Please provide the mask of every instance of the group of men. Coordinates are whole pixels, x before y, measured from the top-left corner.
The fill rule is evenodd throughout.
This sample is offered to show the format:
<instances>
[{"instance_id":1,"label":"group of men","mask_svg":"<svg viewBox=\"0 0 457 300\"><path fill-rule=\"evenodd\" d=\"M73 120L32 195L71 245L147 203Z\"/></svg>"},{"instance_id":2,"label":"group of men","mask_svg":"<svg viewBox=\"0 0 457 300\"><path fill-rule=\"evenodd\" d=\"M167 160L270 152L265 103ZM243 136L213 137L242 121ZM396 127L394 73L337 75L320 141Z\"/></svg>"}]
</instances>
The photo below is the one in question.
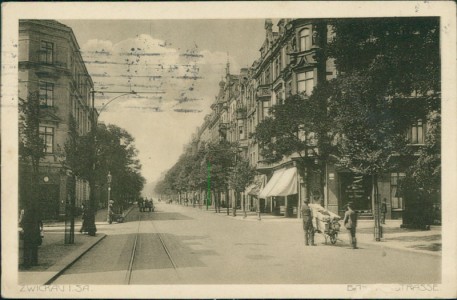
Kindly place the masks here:
<instances>
[{"instance_id":1,"label":"group of men","mask_svg":"<svg viewBox=\"0 0 457 300\"><path fill-rule=\"evenodd\" d=\"M309 205L309 201L305 200L304 204L301 210L301 214L303 223L305 246L317 246L314 242L314 228L312 220L313 220L313 212ZM352 208L352 203L348 203L346 206L346 211L344 216L343 223L348 232L349 240L352 248L357 249L356 229L357 225L357 214Z\"/></svg>"}]
</instances>

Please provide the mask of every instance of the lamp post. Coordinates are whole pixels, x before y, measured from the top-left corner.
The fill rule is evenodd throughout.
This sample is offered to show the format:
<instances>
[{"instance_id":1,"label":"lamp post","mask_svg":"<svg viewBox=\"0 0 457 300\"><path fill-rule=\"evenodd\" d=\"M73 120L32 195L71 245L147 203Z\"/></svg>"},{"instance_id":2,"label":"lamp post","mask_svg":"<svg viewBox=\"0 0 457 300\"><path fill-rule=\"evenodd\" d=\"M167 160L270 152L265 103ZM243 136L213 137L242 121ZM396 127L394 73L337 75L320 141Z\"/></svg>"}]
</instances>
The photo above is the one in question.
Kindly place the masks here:
<instances>
[{"instance_id":1,"label":"lamp post","mask_svg":"<svg viewBox=\"0 0 457 300\"><path fill-rule=\"evenodd\" d=\"M107 176L108 190L107 208L107 221L109 224L110 220L110 206L109 208L110 202L110 196L111 186L112 176L109 171Z\"/></svg>"},{"instance_id":2,"label":"lamp post","mask_svg":"<svg viewBox=\"0 0 457 300\"><path fill-rule=\"evenodd\" d=\"M106 107L109 104L113 101L123 96L127 95L138 94L134 91L126 92L113 92L107 91L101 92L93 90L91 91L92 101L92 118L91 127L92 143L90 153L91 151L91 159L92 171L89 177L90 195L89 204L89 208L88 212L90 217L88 220L89 235L94 236L96 231L95 218L96 205L95 196L95 185L96 179L95 175L96 169L96 162L97 152L96 141L98 117L99 117L101 113ZM105 93L120 94L110 100L101 108L99 112L96 112L95 107L95 93ZM108 206L109 209L109 203Z\"/></svg>"}]
</instances>

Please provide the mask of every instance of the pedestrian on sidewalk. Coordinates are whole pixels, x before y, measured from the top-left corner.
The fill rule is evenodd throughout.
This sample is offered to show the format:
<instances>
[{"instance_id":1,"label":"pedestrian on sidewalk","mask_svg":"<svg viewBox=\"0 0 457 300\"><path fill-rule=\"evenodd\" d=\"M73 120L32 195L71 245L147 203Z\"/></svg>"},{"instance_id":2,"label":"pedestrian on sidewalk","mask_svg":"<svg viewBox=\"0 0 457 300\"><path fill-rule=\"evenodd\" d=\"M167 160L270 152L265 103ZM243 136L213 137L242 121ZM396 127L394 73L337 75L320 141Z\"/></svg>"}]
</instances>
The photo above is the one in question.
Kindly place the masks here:
<instances>
[{"instance_id":1,"label":"pedestrian on sidewalk","mask_svg":"<svg viewBox=\"0 0 457 300\"><path fill-rule=\"evenodd\" d=\"M305 200L303 206L301 210L301 214L303 223L304 236L305 240L305 245L307 246L311 245L313 246L317 246L314 242L314 229L312 221L313 217L313 214L311 209L308 204L309 204L309 200Z\"/></svg>"},{"instance_id":2,"label":"pedestrian on sidewalk","mask_svg":"<svg viewBox=\"0 0 457 300\"><path fill-rule=\"evenodd\" d=\"M43 229L43 224L41 218L41 213L39 208L35 201L32 201L28 208L24 209L20 223L23 233L22 233L24 242L23 245L23 266L27 268L38 265L38 248L42 243L42 238L41 233Z\"/></svg>"},{"instance_id":3,"label":"pedestrian on sidewalk","mask_svg":"<svg viewBox=\"0 0 457 300\"><path fill-rule=\"evenodd\" d=\"M113 205L110 203L108 207L108 220L109 224L112 224L113 220L114 211L113 210Z\"/></svg>"},{"instance_id":4,"label":"pedestrian on sidewalk","mask_svg":"<svg viewBox=\"0 0 457 300\"><path fill-rule=\"evenodd\" d=\"M82 204L81 206L82 212L82 225L80 229L80 233L84 233L87 232L86 226L87 222L87 209L85 205L86 204Z\"/></svg>"},{"instance_id":5,"label":"pedestrian on sidewalk","mask_svg":"<svg viewBox=\"0 0 457 300\"><path fill-rule=\"evenodd\" d=\"M356 229L357 225L357 214L352 208L352 204L350 201L346 206L346 211L344 217L343 223L345 227L348 231L348 235L350 243L353 249L357 249Z\"/></svg>"}]
</instances>

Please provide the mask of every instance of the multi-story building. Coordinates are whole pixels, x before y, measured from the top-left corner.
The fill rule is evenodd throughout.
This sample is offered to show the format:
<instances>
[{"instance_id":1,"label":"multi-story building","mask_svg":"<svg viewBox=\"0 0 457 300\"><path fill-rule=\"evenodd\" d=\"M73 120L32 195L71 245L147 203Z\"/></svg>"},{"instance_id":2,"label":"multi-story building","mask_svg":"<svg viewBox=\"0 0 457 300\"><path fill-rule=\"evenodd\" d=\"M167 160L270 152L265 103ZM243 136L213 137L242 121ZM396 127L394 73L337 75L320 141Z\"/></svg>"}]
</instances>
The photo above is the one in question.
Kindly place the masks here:
<instances>
[{"instance_id":1,"label":"multi-story building","mask_svg":"<svg viewBox=\"0 0 457 300\"><path fill-rule=\"evenodd\" d=\"M92 110L90 92L93 88L93 84L82 58L76 38L71 28L58 22L50 20L19 20L19 98L28 101L32 99L31 94L36 92L39 96L39 132L45 143L44 151L45 156L40 160L38 198L44 219L54 219L65 214L66 205L75 194L77 206L89 199L89 186L87 182L76 177L76 183L72 181L71 170L64 169L61 158L65 155L64 148L69 132L70 119L75 118L78 134L83 135L90 131L92 119L96 122L96 112ZM20 205L24 204L27 198L31 198L30 192L31 166L20 162Z\"/></svg>"},{"instance_id":2,"label":"multi-story building","mask_svg":"<svg viewBox=\"0 0 457 300\"><path fill-rule=\"evenodd\" d=\"M247 188L244 194L246 201L247 209L258 209L263 212L290 217L298 217L301 205L307 196L312 202L321 204L332 212L342 215L346 203L350 201L354 203L356 210L366 217L372 217L375 205L372 193L371 177L355 174L330 160L325 162L325 176L321 176L314 172L299 169L299 154L293 154L275 163L269 163L261 156L259 146L252 137L257 125L270 115L269 111L272 106L283 103L286 98L294 94L311 95L315 86L320 82L337 77L337 72L333 60L324 56L326 45L334 36L331 26L323 19L281 19L277 24L278 31L274 31L272 21L268 19L265 22L265 39L260 49L260 57L247 69L240 70L240 75L230 74L228 65L225 80L219 83L220 90L212 107L213 111L204 124L206 135L210 134L214 142L223 139L239 143L244 154L258 172L253 184ZM378 177L379 199L385 199L387 204L387 218L401 218L405 207L403 196L400 192L400 182L405 175L404 170L400 169L396 172L383 174ZM411 148L425 144L426 121L423 115L411 127L408 133ZM312 154L306 154L311 164L317 161ZM309 146L313 147L312 140Z\"/></svg>"},{"instance_id":3,"label":"multi-story building","mask_svg":"<svg viewBox=\"0 0 457 300\"><path fill-rule=\"evenodd\" d=\"M264 22L266 34L264 43L260 49L260 57L254 64L253 78L255 82L255 103L251 96L248 106L249 126L249 133L254 132L257 125L269 116L269 111L272 106L283 103L284 99L292 95L301 93L308 97L319 81L329 79L336 74L333 64L322 56L330 32L325 22L321 20L305 19L282 19L277 23L278 31L274 31L272 21L268 19ZM305 185L304 175L297 168L297 154L286 157L278 163L266 163L259 154L258 146L253 140L249 145L251 164L257 166L257 170L268 178L267 183L259 194L261 211L292 217L298 217L298 212L306 194L310 194L314 202L322 202L324 198L324 191L321 191L319 178L308 173L309 186Z\"/></svg>"}]
</instances>

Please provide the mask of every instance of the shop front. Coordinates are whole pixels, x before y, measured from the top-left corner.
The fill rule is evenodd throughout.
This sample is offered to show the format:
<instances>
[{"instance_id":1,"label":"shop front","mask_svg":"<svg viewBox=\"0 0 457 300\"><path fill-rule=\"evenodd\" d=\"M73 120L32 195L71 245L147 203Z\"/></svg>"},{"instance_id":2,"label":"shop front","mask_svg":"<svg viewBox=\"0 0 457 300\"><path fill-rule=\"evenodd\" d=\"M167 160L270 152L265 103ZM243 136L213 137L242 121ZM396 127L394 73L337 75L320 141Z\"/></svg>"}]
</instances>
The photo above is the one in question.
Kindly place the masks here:
<instances>
[{"instance_id":1,"label":"shop front","mask_svg":"<svg viewBox=\"0 0 457 300\"><path fill-rule=\"evenodd\" d=\"M361 213L372 213L372 206L371 195L372 185L371 176L366 176L354 174L355 173L346 172L344 173L340 173L341 197L341 208L345 209L344 208L348 202L352 202L354 210Z\"/></svg>"},{"instance_id":2,"label":"shop front","mask_svg":"<svg viewBox=\"0 0 457 300\"><path fill-rule=\"evenodd\" d=\"M259 194L259 198L265 201L260 201L262 206L264 203L263 211L274 215L288 217L297 217L299 208L298 193L298 174L296 166L289 168L284 168L274 171L273 175Z\"/></svg>"}]
</instances>

